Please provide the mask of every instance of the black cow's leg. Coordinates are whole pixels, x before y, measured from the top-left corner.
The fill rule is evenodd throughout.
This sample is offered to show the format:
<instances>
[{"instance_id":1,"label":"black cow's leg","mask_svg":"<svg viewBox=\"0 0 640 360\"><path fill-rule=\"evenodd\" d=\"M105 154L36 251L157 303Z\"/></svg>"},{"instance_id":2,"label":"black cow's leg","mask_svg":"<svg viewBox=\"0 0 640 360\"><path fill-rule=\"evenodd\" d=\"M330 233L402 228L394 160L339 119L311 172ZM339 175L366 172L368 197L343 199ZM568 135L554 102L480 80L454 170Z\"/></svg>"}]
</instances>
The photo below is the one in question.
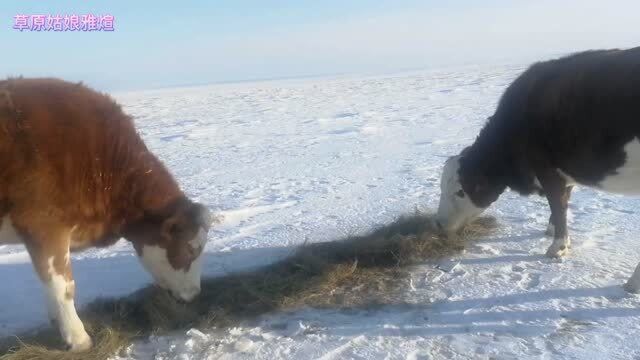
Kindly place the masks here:
<instances>
[{"instance_id":1,"label":"black cow's leg","mask_svg":"<svg viewBox=\"0 0 640 360\"><path fill-rule=\"evenodd\" d=\"M555 232L555 227L552 220L553 216L554 215L550 215L548 225L545 234L548 236L554 236ZM568 202L570 198L573 187L573 185L572 185L565 187L565 197L564 195L563 199L565 202L565 207L568 208Z\"/></svg>"},{"instance_id":2,"label":"black cow's leg","mask_svg":"<svg viewBox=\"0 0 640 360\"><path fill-rule=\"evenodd\" d=\"M551 211L551 222L554 228L554 233L553 242L547 251L547 256L557 258L567 255L569 249L570 243L567 230L567 223L566 216L569 197L570 193L567 189L566 182L553 168L546 168L539 172L538 177L548 200Z\"/></svg>"}]
</instances>

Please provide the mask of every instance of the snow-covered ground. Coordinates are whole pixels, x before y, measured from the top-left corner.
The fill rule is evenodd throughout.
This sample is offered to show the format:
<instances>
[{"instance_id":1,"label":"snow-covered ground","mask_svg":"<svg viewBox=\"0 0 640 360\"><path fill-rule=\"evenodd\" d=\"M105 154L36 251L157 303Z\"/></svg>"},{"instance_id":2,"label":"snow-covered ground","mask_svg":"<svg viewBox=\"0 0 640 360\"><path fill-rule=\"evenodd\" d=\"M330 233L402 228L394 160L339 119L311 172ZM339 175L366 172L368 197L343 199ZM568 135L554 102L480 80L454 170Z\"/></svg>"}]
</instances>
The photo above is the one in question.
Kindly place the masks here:
<instances>
[{"instance_id":1,"label":"snow-covered ground","mask_svg":"<svg viewBox=\"0 0 640 360\"><path fill-rule=\"evenodd\" d=\"M362 232L419 208L427 210L437 207L440 169L445 158L472 142L506 86L527 64L516 65L474 66L375 77L320 79L236 84L115 94L127 111L135 117L142 136L193 197L225 215L225 223L211 233L205 272L210 275L220 275L278 260L304 241L326 241ZM404 304L372 309L324 310L305 309L294 313L268 315L233 329L200 329L135 344L129 356L141 359L477 359L595 359L636 358L640 356L640 299L620 289L640 258L640 200L577 188L570 207L570 227L574 246L570 257L563 261L549 260L542 255L551 241L543 236L549 212L544 198L522 198L508 192L490 209L502 225L497 235L471 244L453 270L434 275L433 265L415 266ZM43 294L23 247L0 245L0 337L46 322ZM80 306L97 297L125 295L151 281L124 240L111 248L75 254L73 263Z\"/></svg>"}]
</instances>

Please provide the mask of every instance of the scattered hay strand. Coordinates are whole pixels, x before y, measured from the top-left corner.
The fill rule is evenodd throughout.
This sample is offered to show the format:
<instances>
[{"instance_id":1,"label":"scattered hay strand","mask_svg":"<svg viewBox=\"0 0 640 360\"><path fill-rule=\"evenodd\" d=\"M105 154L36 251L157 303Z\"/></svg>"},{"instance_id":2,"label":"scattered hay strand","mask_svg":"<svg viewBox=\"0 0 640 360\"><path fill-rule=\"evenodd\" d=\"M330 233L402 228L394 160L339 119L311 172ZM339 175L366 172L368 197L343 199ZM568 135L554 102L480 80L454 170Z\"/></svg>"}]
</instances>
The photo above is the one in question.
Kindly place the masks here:
<instances>
[{"instance_id":1,"label":"scattered hay strand","mask_svg":"<svg viewBox=\"0 0 640 360\"><path fill-rule=\"evenodd\" d=\"M31 360L50 359L73 360L100 359L107 359L111 357L120 349L122 349L130 343L134 339L123 332L120 332L108 327L103 327L97 330L89 328L88 331L94 342L94 346L88 353L75 353L59 350L53 350L56 348L60 349L62 345L58 333L53 331L39 332L33 335L33 339L26 343L19 340L19 347L15 349L11 349L4 355L0 357L3 360Z\"/></svg>"},{"instance_id":2,"label":"scattered hay strand","mask_svg":"<svg viewBox=\"0 0 640 360\"><path fill-rule=\"evenodd\" d=\"M61 348L58 333L51 329L24 334L19 341L14 338L0 340L0 360L46 360L107 359L136 339L159 333L192 327L205 328L230 326L244 320L279 310L291 310L307 307L323 308L374 305L391 303L409 274L407 266L453 254L463 250L467 240L490 234L497 226L495 219L490 217L479 218L460 232L454 240L437 234L431 215L416 214L402 218L367 235L352 237L339 241L304 245L293 255L279 262L253 271L202 280L202 294L193 302L186 305L176 301L166 292L153 287L144 288L129 296L117 299L99 299L88 305L81 313L81 317L94 341L94 347L88 352L77 354L50 349Z\"/></svg>"}]
</instances>

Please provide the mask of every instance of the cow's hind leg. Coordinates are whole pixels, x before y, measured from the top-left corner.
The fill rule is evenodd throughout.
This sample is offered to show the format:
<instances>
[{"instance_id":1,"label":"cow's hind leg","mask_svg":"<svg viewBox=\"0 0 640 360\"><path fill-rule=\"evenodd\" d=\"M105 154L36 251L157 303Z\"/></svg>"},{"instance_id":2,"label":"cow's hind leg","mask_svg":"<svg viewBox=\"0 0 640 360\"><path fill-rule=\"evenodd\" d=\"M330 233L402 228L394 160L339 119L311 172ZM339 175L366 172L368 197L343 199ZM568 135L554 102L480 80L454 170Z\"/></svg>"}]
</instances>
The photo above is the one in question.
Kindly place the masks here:
<instances>
[{"instance_id":1,"label":"cow's hind leg","mask_svg":"<svg viewBox=\"0 0 640 360\"><path fill-rule=\"evenodd\" d=\"M546 255L550 257L557 258L567 255L570 247L570 241L568 236L566 214L567 213L568 201L570 193L567 189L566 181L552 168L545 168L538 176L540 182L546 195L551 211L551 222L554 228L554 233L552 245L548 249Z\"/></svg>"},{"instance_id":2,"label":"cow's hind leg","mask_svg":"<svg viewBox=\"0 0 640 360\"><path fill-rule=\"evenodd\" d=\"M84 326L76 311L74 302L75 292L75 283L72 276L69 252L69 231L63 236L48 242L25 241L38 275L45 285L49 311L52 322L57 324L61 335L71 351L83 351L89 349L92 345L91 339L85 330Z\"/></svg>"},{"instance_id":3,"label":"cow's hind leg","mask_svg":"<svg viewBox=\"0 0 640 360\"><path fill-rule=\"evenodd\" d=\"M549 220L547 228L545 234L548 236L553 237L555 233L555 227L553 221L553 215L551 214L549 218ZM561 199L565 202L564 205L567 209L568 207L568 202L570 199L571 193L574 185L570 185L565 188L565 196Z\"/></svg>"}]
</instances>

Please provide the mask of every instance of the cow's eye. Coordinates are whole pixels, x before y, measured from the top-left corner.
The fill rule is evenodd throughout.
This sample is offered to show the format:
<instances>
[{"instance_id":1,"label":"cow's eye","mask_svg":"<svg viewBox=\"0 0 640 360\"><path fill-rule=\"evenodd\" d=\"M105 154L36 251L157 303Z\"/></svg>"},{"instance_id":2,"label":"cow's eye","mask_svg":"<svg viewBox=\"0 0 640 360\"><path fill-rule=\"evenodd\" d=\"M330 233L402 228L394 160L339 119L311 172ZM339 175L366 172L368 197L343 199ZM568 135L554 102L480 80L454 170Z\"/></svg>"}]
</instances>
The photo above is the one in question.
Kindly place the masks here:
<instances>
[{"instance_id":1,"label":"cow's eye","mask_svg":"<svg viewBox=\"0 0 640 360\"><path fill-rule=\"evenodd\" d=\"M461 197L459 198L464 198L465 195L463 190L462 189L456 192L456 196Z\"/></svg>"}]
</instances>

